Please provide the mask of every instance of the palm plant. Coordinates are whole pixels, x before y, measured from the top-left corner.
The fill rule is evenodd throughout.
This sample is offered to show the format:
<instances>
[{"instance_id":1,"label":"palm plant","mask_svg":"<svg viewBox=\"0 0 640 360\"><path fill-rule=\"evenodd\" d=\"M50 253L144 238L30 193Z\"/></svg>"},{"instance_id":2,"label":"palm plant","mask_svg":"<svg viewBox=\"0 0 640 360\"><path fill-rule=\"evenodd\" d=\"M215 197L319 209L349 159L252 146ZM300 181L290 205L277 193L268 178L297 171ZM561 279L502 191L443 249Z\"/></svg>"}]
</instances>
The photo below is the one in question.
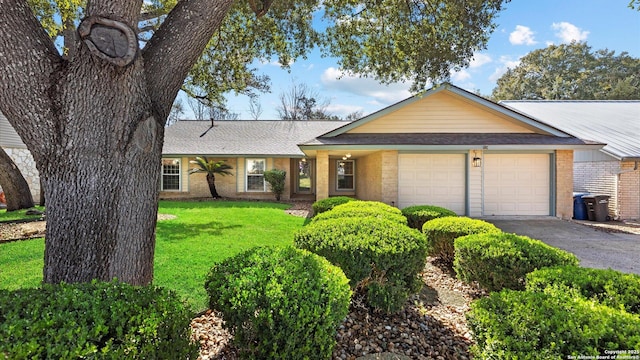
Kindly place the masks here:
<instances>
[{"instance_id":1,"label":"palm plant","mask_svg":"<svg viewBox=\"0 0 640 360\"><path fill-rule=\"evenodd\" d=\"M221 197L217 192L215 185L215 174L226 175L232 175L234 174L228 170L234 169L230 165L226 164L224 160L219 161L209 160L205 157L196 157L195 160L190 161L191 164L197 165L197 167L189 170L189 175L195 173L207 173L206 177L209 188L211 195L214 199Z\"/></svg>"}]
</instances>

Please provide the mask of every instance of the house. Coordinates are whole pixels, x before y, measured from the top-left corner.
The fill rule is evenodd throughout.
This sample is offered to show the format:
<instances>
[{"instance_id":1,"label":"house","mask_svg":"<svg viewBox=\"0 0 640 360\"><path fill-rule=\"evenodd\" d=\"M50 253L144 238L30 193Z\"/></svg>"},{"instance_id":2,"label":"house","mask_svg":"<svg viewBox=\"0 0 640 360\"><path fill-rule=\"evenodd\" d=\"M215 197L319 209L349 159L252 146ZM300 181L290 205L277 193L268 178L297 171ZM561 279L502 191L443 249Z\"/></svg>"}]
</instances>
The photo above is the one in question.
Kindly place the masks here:
<instances>
[{"instance_id":1,"label":"house","mask_svg":"<svg viewBox=\"0 0 640 360\"><path fill-rule=\"evenodd\" d=\"M602 148L602 143L577 138L553 126L449 84L444 84L350 123L339 122L221 121L215 123L182 121L166 129L163 153L162 197L192 197L209 196L203 175L187 175L190 162L196 155L225 160L236 169L233 178L217 176L216 185L221 196L245 198L273 198L262 178L262 170L276 167L287 171L288 179L283 199L305 198L315 200L338 195L352 196L359 199L381 201L401 208L416 204L433 204L448 208L459 214L475 217L501 215L537 215L571 218L573 210L573 151L578 150L596 150Z\"/></svg>"},{"instance_id":2,"label":"house","mask_svg":"<svg viewBox=\"0 0 640 360\"><path fill-rule=\"evenodd\" d=\"M579 149L574 152L574 191L578 192L609 195L609 212L616 220L640 219L640 101L502 101L500 104L529 115L541 122L562 130L578 138L592 140L607 144L601 149Z\"/></svg>"},{"instance_id":3,"label":"house","mask_svg":"<svg viewBox=\"0 0 640 360\"><path fill-rule=\"evenodd\" d=\"M0 146L12 159L22 174L29 186L33 198L36 202L40 201L40 181L39 174L36 168L35 162L31 154L19 136L3 114L0 111Z\"/></svg>"}]
</instances>

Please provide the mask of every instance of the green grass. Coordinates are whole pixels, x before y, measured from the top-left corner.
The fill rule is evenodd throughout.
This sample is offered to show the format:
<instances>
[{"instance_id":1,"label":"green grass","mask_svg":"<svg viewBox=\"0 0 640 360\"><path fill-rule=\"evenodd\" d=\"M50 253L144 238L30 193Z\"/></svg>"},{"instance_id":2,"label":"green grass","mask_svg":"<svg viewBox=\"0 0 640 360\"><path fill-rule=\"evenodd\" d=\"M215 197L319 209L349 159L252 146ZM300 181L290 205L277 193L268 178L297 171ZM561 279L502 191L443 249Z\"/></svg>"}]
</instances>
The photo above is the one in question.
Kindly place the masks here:
<instances>
[{"instance_id":1,"label":"green grass","mask_svg":"<svg viewBox=\"0 0 640 360\"><path fill-rule=\"evenodd\" d=\"M154 275L154 284L174 290L188 302L197 312L207 308L207 297L203 286L205 276L213 264L255 246L280 246L293 244L293 232L304 224L305 219L289 215L283 212L289 205L260 202L169 202L161 201L159 213L175 215L176 219L159 221L157 226ZM44 244L42 239L0 244L0 288L10 289L37 287L42 279Z\"/></svg>"},{"instance_id":2,"label":"green grass","mask_svg":"<svg viewBox=\"0 0 640 360\"><path fill-rule=\"evenodd\" d=\"M28 219L37 219L41 217L41 215L25 215L27 209L20 210L14 211L9 212L4 209L0 210L0 222L9 221L21 220ZM41 206L35 206L35 208L41 211L45 211L45 208Z\"/></svg>"}]
</instances>

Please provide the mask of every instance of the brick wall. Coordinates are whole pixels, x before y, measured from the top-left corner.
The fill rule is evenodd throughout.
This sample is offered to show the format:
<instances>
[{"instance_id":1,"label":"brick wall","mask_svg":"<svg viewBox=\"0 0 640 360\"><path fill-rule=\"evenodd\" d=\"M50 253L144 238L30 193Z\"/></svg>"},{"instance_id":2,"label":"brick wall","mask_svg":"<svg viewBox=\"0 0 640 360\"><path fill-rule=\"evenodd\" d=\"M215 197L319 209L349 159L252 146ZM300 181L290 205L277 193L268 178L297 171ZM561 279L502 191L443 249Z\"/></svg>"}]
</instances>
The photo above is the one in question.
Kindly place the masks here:
<instances>
[{"instance_id":1,"label":"brick wall","mask_svg":"<svg viewBox=\"0 0 640 360\"><path fill-rule=\"evenodd\" d=\"M574 183L573 174L573 150L558 150L556 153L556 216L565 219L570 219L573 215L573 198L572 196Z\"/></svg>"},{"instance_id":2,"label":"brick wall","mask_svg":"<svg viewBox=\"0 0 640 360\"><path fill-rule=\"evenodd\" d=\"M377 152L357 159L356 174L356 197L361 200L374 201L381 201L382 197L382 174L383 170L382 165L382 152Z\"/></svg>"},{"instance_id":3,"label":"brick wall","mask_svg":"<svg viewBox=\"0 0 640 360\"><path fill-rule=\"evenodd\" d=\"M574 163L574 191L579 192L584 192L599 195L609 195L609 214L614 218L619 218L617 189L618 185L618 174L621 170L619 161L596 161L592 162L582 162Z\"/></svg>"},{"instance_id":4,"label":"brick wall","mask_svg":"<svg viewBox=\"0 0 640 360\"><path fill-rule=\"evenodd\" d=\"M381 185L381 201L387 204L398 206L398 151L391 150L389 151L383 151L381 155L382 168Z\"/></svg>"},{"instance_id":5,"label":"brick wall","mask_svg":"<svg viewBox=\"0 0 640 360\"><path fill-rule=\"evenodd\" d=\"M630 219L640 219L640 169L634 170L635 164L632 162L621 162L621 172L618 179L618 214L621 219L629 220Z\"/></svg>"}]
</instances>

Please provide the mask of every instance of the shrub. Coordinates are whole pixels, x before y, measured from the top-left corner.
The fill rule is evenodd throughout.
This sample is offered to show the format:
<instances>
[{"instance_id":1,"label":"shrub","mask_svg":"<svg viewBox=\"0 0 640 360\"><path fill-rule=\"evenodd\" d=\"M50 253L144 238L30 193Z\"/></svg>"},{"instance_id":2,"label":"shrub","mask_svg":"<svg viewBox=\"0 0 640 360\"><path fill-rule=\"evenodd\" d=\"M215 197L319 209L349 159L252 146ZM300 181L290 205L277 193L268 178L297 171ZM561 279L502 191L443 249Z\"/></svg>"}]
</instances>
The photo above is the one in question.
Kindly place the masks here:
<instances>
[{"instance_id":1,"label":"shrub","mask_svg":"<svg viewBox=\"0 0 640 360\"><path fill-rule=\"evenodd\" d=\"M351 289L366 294L367 304L388 312L400 310L407 298L420 289L421 282L417 275L425 267L427 246L424 237L417 231L406 226L386 220L368 217L366 218L344 218L332 219L311 223L297 232L294 237L295 245L323 256L336 265L340 266L350 280Z\"/></svg>"},{"instance_id":2,"label":"shrub","mask_svg":"<svg viewBox=\"0 0 640 360\"><path fill-rule=\"evenodd\" d=\"M401 212L407 219L409 226L415 229L422 230L423 225L428 221L437 218L453 216L457 216L458 215L454 212L445 208L440 207L431 205L417 205L404 208Z\"/></svg>"},{"instance_id":3,"label":"shrub","mask_svg":"<svg viewBox=\"0 0 640 360\"><path fill-rule=\"evenodd\" d=\"M291 247L279 248L254 248L213 266L207 277L205 287L209 295L211 308L221 311L227 328L234 334L234 341L244 357L253 359L330 358L335 341L336 330L347 314L351 295L347 279L341 270L324 259L312 253Z\"/></svg>"},{"instance_id":4,"label":"shrub","mask_svg":"<svg viewBox=\"0 0 640 360\"><path fill-rule=\"evenodd\" d=\"M284 192L285 188L286 171L278 169L273 169L271 170L264 171L264 179L270 184L271 190L274 194L277 201L280 201L282 193Z\"/></svg>"},{"instance_id":5,"label":"shrub","mask_svg":"<svg viewBox=\"0 0 640 360\"><path fill-rule=\"evenodd\" d=\"M499 291L505 288L520 290L525 288L525 276L530 272L540 268L565 265L577 265L579 261L574 255L565 251L549 246L538 240L531 239L525 236L505 233L484 233L457 238L454 243L455 251L454 269L459 279L468 282L476 281L483 287L490 291Z\"/></svg>"},{"instance_id":6,"label":"shrub","mask_svg":"<svg viewBox=\"0 0 640 360\"><path fill-rule=\"evenodd\" d=\"M467 316L468 323L476 341L471 351L477 359L566 359L570 356L604 355L603 349L640 349L640 316L605 306L583 298L575 292L548 288L546 292L536 292L507 290L491 293L489 297L473 302Z\"/></svg>"},{"instance_id":7,"label":"shrub","mask_svg":"<svg viewBox=\"0 0 640 360\"><path fill-rule=\"evenodd\" d=\"M369 201L352 201L338 205L329 211L324 212L314 217L311 221L318 221L335 218L354 217L362 218L363 217L374 217L382 219L386 219L403 225L407 225L407 219L402 214L400 210L394 207L381 202Z\"/></svg>"},{"instance_id":8,"label":"shrub","mask_svg":"<svg viewBox=\"0 0 640 360\"><path fill-rule=\"evenodd\" d=\"M0 357L15 359L52 359L89 358L112 359L134 358L195 359L198 355L198 345L190 342L190 324L193 314L174 293L160 288L148 287L136 287L114 281L109 283L99 282L77 284L43 285L41 289L25 289L0 292Z\"/></svg>"},{"instance_id":9,"label":"shrub","mask_svg":"<svg viewBox=\"0 0 640 360\"><path fill-rule=\"evenodd\" d=\"M446 263L452 264L454 259L454 240L459 237L474 234L496 232L500 232L500 230L492 224L484 221L465 217L445 217L438 218L428 221L424 224L422 229L429 245L429 254L438 257Z\"/></svg>"},{"instance_id":10,"label":"shrub","mask_svg":"<svg viewBox=\"0 0 640 360\"><path fill-rule=\"evenodd\" d=\"M350 201L356 201L353 198L345 196L337 196L335 197L331 197L314 202L312 205L313 210L315 215L328 211L338 205L346 203Z\"/></svg>"},{"instance_id":11,"label":"shrub","mask_svg":"<svg viewBox=\"0 0 640 360\"><path fill-rule=\"evenodd\" d=\"M550 286L570 288L576 290L584 297L614 308L622 308L631 313L640 314L640 276L633 274L628 274L609 269L608 270L567 266L551 268L539 269L527 275L526 282L526 289L530 291L541 291Z\"/></svg>"}]
</instances>

